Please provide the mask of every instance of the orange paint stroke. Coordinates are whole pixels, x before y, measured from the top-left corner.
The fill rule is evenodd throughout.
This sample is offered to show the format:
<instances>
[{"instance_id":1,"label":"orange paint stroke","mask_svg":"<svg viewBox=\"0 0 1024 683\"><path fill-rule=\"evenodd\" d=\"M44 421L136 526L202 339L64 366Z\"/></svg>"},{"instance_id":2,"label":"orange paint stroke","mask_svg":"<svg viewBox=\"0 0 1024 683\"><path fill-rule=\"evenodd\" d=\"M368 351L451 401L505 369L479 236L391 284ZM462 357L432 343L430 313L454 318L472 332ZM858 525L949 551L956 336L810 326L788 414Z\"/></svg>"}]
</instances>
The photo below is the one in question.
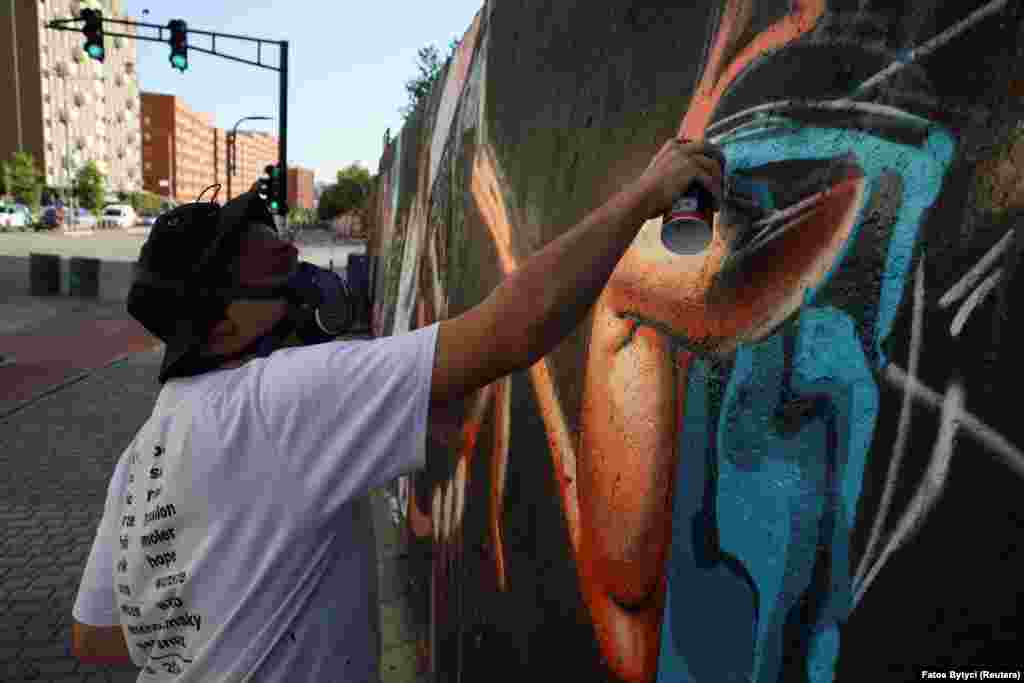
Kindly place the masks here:
<instances>
[{"instance_id":1,"label":"orange paint stroke","mask_svg":"<svg viewBox=\"0 0 1024 683\"><path fill-rule=\"evenodd\" d=\"M732 51L736 46L736 42L745 32L752 9L752 0L730 0L715 38L707 66L692 99L679 130L679 136L691 139L701 139L722 96L741 70L763 54L781 48L813 29L825 11L825 0L794 0L791 12L756 36L727 67L724 76L719 77L720 67L727 50Z\"/></svg>"},{"instance_id":2,"label":"orange paint stroke","mask_svg":"<svg viewBox=\"0 0 1024 683\"><path fill-rule=\"evenodd\" d=\"M505 558L503 550L503 507L510 442L511 378L505 377L497 381L493 400L494 440L491 460L490 519L493 558L496 570L498 589L503 592L508 590L508 583Z\"/></svg>"},{"instance_id":3,"label":"orange paint stroke","mask_svg":"<svg viewBox=\"0 0 1024 683\"><path fill-rule=\"evenodd\" d=\"M409 521L410 530L418 538L425 538L433 534L433 528L431 517L425 512L421 508L419 499L416 492L416 487L410 476L407 517Z\"/></svg>"},{"instance_id":4,"label":"orange paint stroke","mask_svg":"<svg viewBox=\"0 0 1024 683\"><path fill-rule=\"evenodd\" d=\"M491 397L494 389L492 384L484 387L475 393L472 397L471 408L463 423L456 465L455 482L455 489L456 495L454 503L453 533L461 533L462 523L465 507L465 492L470 482L471 476L471 465L474 455L485 412L491 403Z\"/></svg>"},{"instance_id":5,"label":"orange paint stroke","mask_svg":"<svg viewBox=\"0 0 1024 683\"><path fill-rule=\"evenodd\" d=\"M471 194L490 232L503 275L507 276L519 267L511 246L511 227L501 188L497 178L496 161L489 145L484 144L479 146L473 161L473 170L471 182Z\"/></svg>"},{"instance_id":6,"label":"orange paint stroke","mask_svg":"<svg viewBox=\"0 0 1024 683\"><path fill-rule=\"evenodd\" d=\"M597 588L589 563L580 561L580 526L576 468L577 458L547 362L544 358L529 368L530 379L545 427L573 551L580 573L583 595L592 614L605 659L620 676L629 681L652 681L656 674L657 648L665 586L663 570L652 601L656 608L627 613ZM805 0L793 3L793 11L755 38L729 65L723 78L721 67L735 51L752 15L751 0L729 0L711 51L708 64L679 130L682 137L700 138L725 90L747 64L764 52L781 47L812 29L824 11L824 0ZM511 226L497 174L493 151L484 143L474 157L471 193L490 233L504 276L519 268L511 246ZM506 405L496 415L496 433L492 465L496 490L492 490L491 518L499 580L507 588L500 520L509 437L506 418L510 387L500 383L496 393L497 403ZM721 265L724 251L705 259L702 281L708 286L711 274ZM438 521L444 505L442 487L436 487L433 498L433 518ZM680 378L677 393L677 420L681 420L686 379ZM463 434L463 444L474 439L479 426L468 423ZM737 299L746 301L750 312L753 294L744 290ZM436 638L432 637L432 668L436 658ZM687 367L692 358L680 357L679 367ZM441 535L440 524L433 525L435 540ZM726 333L727 325L715 331ZM431 598L437 599L436 585ZM489 397L480 398L484 406ZM433 634L437 618L431 623Z\"/></svg>"}]
</instances>

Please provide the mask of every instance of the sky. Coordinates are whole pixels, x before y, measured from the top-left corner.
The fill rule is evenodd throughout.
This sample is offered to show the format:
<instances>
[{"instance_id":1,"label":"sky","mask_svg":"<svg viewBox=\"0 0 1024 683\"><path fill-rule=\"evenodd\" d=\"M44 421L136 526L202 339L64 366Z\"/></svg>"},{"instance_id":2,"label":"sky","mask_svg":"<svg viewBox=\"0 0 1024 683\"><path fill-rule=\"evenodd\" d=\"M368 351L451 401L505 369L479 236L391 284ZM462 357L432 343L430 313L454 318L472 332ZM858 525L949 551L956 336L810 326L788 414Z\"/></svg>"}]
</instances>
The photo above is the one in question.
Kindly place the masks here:
<instances>
[{"instance_id":1,"label":"sky","mask_svg":"<svg viewBox=\"0 0 1024 683\"><path fill-rule=\"evenodd\" d=\"M289 40L288 152L289 164L314 169L317 181L333 182L338 170L356 161L376 174L386 129L394 136L403 123L398 110L408 102L404 83L418 74L417 50L431 43L445 56L450 39L463 36L485 0L442 0L434 3L415 0L378 0L354 2L331 0L132 0L123 0L123 11L136 21L166 26L171 19L183 18L191 29L249 36L274 41ZM272 116L274 121L245 121L238 128L277 134L279 97L278 72L190 50L188 68L183 74L169 66L169 45L137 40L139 90L180 96L191 110L213 114L215 126L229 130L243 116ZM216 51L256 62L257 44L220 38ZM276 44L263 48L261 61L277 66L280 51ZM190 44L210 48L209 36L189 36ZM140 29L140 34L156 37L157 29Z\"/></svg>"}]
</instances>

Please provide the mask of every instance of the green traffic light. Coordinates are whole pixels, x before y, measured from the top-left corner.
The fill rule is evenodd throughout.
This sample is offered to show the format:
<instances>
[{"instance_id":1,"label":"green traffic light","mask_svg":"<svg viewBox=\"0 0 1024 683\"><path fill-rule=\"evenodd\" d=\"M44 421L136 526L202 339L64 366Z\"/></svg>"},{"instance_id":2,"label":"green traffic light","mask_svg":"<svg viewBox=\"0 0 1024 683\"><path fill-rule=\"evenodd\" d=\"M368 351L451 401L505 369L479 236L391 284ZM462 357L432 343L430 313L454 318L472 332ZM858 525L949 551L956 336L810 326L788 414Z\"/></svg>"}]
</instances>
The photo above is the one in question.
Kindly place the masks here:
<instances>
[{"instance_id":1,"label":"green traffic light","mask_svg":"<svg viewBox=\"0 0 1024 683\"><path fill-rule=\"evenodd\" d=\"M91 58L101 60L105 57L105 51L103 47L98 45L88 45L85 49L87 53Z\"/></svg>"},{"instance_id":2,"label":"green traffic light","mask_svg":"<svg viewBox=\"0 0 1024 683\"><path fill-rule=\"evenodd\" d=\"M276 201L271 201L270 204L270 208L276 211L279 207L279 203Z\"/></svg>"},{"instance_id":3,"label":"green traffic light","mask_svg":"<svg viewBox=\"0 0 1024 683\"><path fill-rule=\"evenodd\" d=\"M171 57L171 62L173 67L178 69L183 72L187 69L187 58L181 55L175 55Z\"/></svg>"}]
</instances>

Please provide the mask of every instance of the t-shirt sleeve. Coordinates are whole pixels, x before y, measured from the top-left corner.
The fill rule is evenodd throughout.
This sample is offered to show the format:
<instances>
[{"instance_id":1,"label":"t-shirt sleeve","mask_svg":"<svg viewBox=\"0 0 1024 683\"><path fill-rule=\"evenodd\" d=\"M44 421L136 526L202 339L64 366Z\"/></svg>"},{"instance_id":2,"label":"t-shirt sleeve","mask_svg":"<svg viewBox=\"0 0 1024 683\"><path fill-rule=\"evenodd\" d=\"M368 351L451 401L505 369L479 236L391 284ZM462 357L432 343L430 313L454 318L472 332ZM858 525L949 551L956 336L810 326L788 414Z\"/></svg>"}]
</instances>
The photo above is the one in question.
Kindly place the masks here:
<instances>
[{"instance_id":1,"label":"t-shirt sleeve","mask_svg":"<svg viewBox=\"0 0 1024 683\"><path fill-rule=\"evenodd\" d=\"M429 399L439 322L409 332L367 341L333 342L278 351L266 359L256 384L257 406L269 439L299 485L298 494L314 501L319 509L330 515L350 500L407 473L424 467Z\"/></svg>"},{"instance_id":2,"label":"t-shirt sleeve","mask_svg":"<svg viewBox=\"0 0 1024 683\"><path fill-rule=\"evenodd\" d=\"M111 478L103 513L82 578L72 612L74 619L81 623L96 626L112 626L120 624L116 601L114 582L114 567L122 506L127 468L125 464L126 456L122 456Z\"/></svg>"}]
</instances>

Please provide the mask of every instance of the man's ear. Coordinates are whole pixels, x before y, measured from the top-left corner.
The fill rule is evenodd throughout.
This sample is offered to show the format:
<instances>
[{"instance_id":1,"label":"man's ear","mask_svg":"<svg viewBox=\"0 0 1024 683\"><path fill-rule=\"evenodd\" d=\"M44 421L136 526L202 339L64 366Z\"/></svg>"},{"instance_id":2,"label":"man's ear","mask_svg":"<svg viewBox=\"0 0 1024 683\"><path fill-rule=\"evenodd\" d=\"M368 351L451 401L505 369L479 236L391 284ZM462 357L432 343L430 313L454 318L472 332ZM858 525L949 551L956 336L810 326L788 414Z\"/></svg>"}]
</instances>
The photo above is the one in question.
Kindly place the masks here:
<instances>
[{"instance_id":1,"label":"man's ear","mask_svg":"<svg viewBox=\"0 0 1024 683\"><path fill-rule=\"evenodd\" d=\"M216 323L207 336L206 348L213 350L219 345L233 338L239 334L239 329L237 323L229 317L225 317Z\"/></svg>"}]
</instances>

